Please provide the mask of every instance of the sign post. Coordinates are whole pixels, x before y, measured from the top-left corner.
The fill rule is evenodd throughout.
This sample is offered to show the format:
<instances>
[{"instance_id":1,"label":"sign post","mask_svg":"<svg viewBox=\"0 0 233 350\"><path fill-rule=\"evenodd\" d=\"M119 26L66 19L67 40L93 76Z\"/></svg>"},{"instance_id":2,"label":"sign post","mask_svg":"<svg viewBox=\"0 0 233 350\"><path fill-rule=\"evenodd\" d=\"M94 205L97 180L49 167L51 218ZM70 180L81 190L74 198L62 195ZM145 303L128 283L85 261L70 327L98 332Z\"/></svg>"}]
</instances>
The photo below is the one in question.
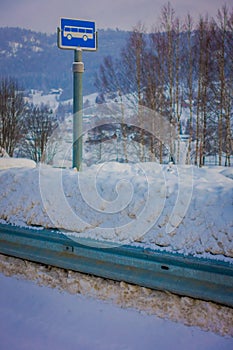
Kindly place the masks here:
<instances>
[{"instance_id":1,"label":"sign post","mask_svg":"<svg viewBox=\"0 0 233 350\"><path fill-rule=\"evenodd\" d=\"M95 27L95 22L84 20L61 18L61 25L57 32L58 38L58 47L62 49L70 49L74 50L73 75L73 152L72 163L73 167L80 171L82 166L82 147L83 145L82 136L83 102L82 81L82 75L84 71L84 65L82 61L82 51L95 51L97 48L97 35Z\"/></svg>"},{"instance_id":2,"label":"sign post","mask_svg":"<svg viewBox=\"0 0 233 350\"><path fill-rule=\"evenodd\" d=\"M83 108L83 104L82 81L82 75L84 71L84 65L82 61L82 50L76 50L74 51L73 74L73 161L72 159L73 164L73 168L77 168L77 170L81 171L82 161L82 130Z\"/></svg>"}]
</instances>

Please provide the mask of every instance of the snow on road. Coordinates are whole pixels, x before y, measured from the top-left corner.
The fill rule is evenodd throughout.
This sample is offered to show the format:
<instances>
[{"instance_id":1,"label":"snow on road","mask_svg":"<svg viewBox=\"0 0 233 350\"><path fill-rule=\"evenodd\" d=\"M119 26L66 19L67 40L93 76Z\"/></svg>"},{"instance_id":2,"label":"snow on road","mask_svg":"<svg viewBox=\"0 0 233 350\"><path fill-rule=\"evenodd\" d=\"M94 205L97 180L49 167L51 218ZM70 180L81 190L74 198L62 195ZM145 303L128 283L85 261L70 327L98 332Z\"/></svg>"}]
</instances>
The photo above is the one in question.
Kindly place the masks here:
<instances>
[{"instance_id":1,"label":"snow on road","mask_svg":"<svg viewBox=\"0 0 233 350\"><path fill-rule=\"evenodd\" d=\"M105 301L91 297L88 288L93 289L97 284L101 287L101 279L94 278L79 274L70 271L67 278L70 282L70 289L79 283L86 295L78 293L70 294L62 289L52 288L45 285L40 286L33 281L14 277L7 277L0 273L0 327L1 349L8 350L49 350L54 349L59 350L70 349L91 350L139 350L143 348L147 350L187 349L194 350L229 350L233 344L232 334L229 328L231 311L227 308L215 308L216 318L214 311L214 304L209 303L209 308L203 308L199 316L200 321L199 326L187 326L180 322L173 322L166 317L140 312L134 308L117 307L112 301L118 294L116 289L123 289L126 295L126 289L116 282L115 296L111 284L103 280L102 291L105 287ZM35 268L32 263L28 263L27 270L37 269L37 275L49 279L51 286L54 282L56 274L64 280L64 271L53 268L49 275L45 272L46 268L41 266ZM206 332L201 329L200 325L204 327L207 324L216 328L226 336L221 336L210 331ZM188 313L193 299L183 297L183 313ZM163 308L166 315L174 308L168 295L167 310ZM133 286L129 286L128 301L134 298ZM138 297L137 301L146 306L146 298L144 301ZM226 330L226 319L228 309L228 334ZM162 295L158 294L157 300L162 299ZM184 306L188 301L187 310L184 310ZM127 296L124 300L127 304ZM193 325L196 319L195 315Z\"/></svg>"}]
</instances>

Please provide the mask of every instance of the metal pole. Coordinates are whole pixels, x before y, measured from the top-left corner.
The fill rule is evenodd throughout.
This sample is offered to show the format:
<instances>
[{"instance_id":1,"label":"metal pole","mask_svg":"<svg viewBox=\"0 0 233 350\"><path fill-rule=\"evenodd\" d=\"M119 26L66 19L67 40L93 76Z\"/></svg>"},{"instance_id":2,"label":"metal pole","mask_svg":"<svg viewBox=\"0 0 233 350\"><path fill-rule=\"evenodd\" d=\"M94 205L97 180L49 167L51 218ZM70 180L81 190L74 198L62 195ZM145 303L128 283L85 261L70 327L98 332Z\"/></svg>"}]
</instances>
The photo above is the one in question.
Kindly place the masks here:
<instances>
[{"instance_id":1,"label":"metal pole","mask_svg":"<svg viewBox=\"0 0 233 350\"><path fill-rule=\"evenodd\" d=\"M82 158L82 134L83 104L82 81L82 75L84 71L84 65L82 61L82 50L80 49L74 51L73 75L73 168L77 168L78 172L81 170Z\"/></svg>"}]
</instances>

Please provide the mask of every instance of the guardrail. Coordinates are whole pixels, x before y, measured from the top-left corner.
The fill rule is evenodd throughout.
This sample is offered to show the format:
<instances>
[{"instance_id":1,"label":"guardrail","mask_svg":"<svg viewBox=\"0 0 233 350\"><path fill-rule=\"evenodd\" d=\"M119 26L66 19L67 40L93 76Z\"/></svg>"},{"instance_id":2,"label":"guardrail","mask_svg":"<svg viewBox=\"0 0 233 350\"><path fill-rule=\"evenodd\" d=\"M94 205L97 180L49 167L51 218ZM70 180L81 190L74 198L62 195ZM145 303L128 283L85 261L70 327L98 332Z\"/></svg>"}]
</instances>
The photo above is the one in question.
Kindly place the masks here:
<instances>
[{"instance_id":1,"label":"guardrail","mask_svg":"<svg viewBox=\"0 0 233 350\"><path fill-rule=\"evenodd\" d=\"M208 259L197 258L178 254L141 248L127 245L115 247L113 244L105 242L105 248L99 247L104 243L87 239L80 239L76 242L68 236L58 231L46 230L36 230L7 225L0 225L0 253L28 260L94 275L101 277L119 281L123 281L158 290L164 290L181 295L219 303L233 307L233 264L226 262Z\"/></svg>"}]
</instances>

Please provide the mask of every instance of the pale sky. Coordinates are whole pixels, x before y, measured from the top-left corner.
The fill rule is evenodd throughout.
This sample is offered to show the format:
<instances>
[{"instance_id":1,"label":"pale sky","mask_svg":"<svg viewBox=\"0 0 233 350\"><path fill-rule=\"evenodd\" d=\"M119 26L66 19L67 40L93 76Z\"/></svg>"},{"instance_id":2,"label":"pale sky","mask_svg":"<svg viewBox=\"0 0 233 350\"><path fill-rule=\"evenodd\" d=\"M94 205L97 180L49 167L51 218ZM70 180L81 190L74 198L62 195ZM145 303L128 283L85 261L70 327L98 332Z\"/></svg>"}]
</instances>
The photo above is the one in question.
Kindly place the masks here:
<instances>
[{"instance_id":1,"label":"pale sky","mask_svg":"<svg viewBox=\"0 0 233 350\"><path fill-rule=\"evenodd\" d=\"M11 27L20 27L43 32L54 33L59 25L61 17L92 20L96 22L97 28L116 28L129 30L140 21L149 29L155 24L161 12L161 7L168 1L158 0L0 0L0 27L10 26ZM217 10L225 4L231 9L232 7L232 0L170 0L171 5L175 10L176 15L181 18L189 12L195 19L207 13L211 16L216 16Z\"/></svg>"}]
</instances>

